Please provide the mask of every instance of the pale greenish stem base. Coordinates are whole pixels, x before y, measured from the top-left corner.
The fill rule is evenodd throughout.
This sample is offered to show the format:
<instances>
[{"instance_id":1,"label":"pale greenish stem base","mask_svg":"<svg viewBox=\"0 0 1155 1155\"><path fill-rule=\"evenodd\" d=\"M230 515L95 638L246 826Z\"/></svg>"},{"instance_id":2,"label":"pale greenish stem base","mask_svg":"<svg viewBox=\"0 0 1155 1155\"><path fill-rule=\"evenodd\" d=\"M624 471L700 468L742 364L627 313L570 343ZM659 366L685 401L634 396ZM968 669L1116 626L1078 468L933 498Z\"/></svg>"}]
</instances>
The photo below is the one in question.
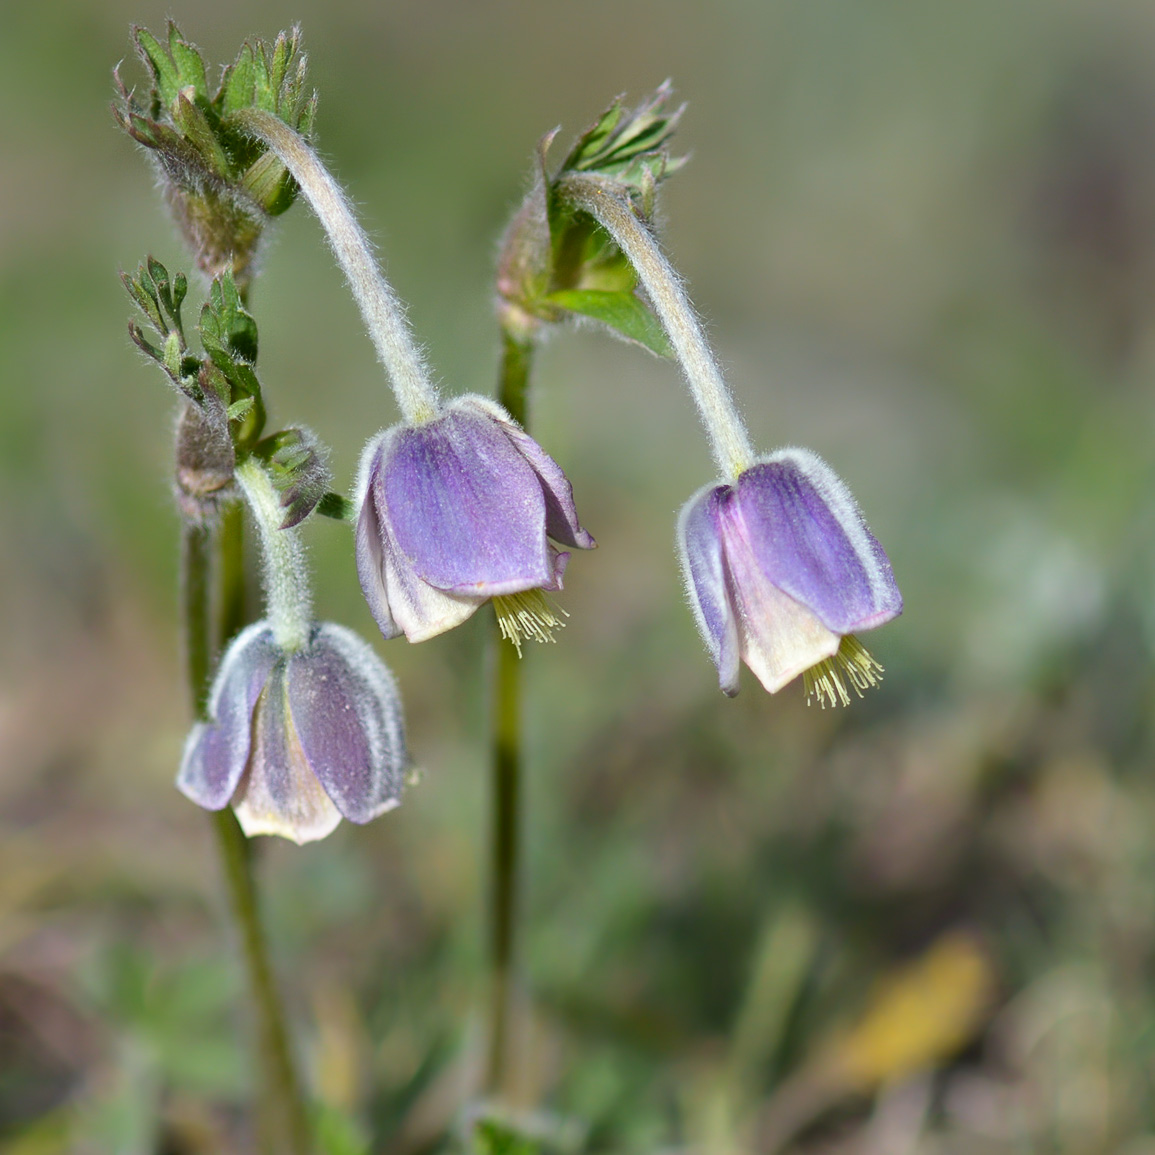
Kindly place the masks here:
<instances>
[{"instance_id":1,"label":"pale greenish stem base","mask_svg":"<svg viewBox=\"0 0 1155 1155\"><path fill-rule=\"evenodd\" d=\"M250 844L229 807L212 815L221 861L252 996L260 1064L261 1090L258 1119L261 1150L269 1155L308 1155L312 1150L309 1123L292 1057L284 1018L260 918Z\"/></svg>"}]
</instances>

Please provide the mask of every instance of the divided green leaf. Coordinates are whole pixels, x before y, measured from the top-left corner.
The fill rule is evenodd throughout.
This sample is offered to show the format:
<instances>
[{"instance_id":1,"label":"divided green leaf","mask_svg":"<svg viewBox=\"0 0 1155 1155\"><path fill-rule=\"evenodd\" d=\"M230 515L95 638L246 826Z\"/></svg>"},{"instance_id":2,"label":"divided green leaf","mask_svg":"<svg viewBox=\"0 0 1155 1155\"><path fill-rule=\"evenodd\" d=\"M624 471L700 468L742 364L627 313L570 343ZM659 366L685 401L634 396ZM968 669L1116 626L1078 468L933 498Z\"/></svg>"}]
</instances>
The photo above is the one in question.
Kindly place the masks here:
<instances>
[{"instance_id":1,"label":"divided green leaf","mask_svg":"<svg viewBox=\"0 0 1155 1155\"><path fill-rule=\"evenodd\" d=\"M591 318L607 326L622 336L641 345L660 356L671 357L673 352L665 333L655 316L641 299L632 292L595 290L564 290L549 294L547 301L570 312Z\"/></svg>"},{"instance_id":2,"label":"divided green leaf","mask_svg":"<svg viewBox=\"0 0 1155 1155\"><path fill-rule=\"evenodd\" d=\"M549 323L559 321L568 313L590 317L663 357L673 355L663 329L637 291L638 281L632 266L606 231L590 215L576 211L559 191L559 183L566 174L579 171L602 178L628 198L644 223L652 219L659 184L682 165L684 158L670 158L669 143L684 109L670 107L672 88L667 81L635 110L627 110L619 97L578 139L552 178L546 170L545 153L554 134L544 138L539 149L540 176L506 235L499 265L498 288L503 298L524 315Z\"/></svg>"},{"instance_id":3,"label":"divided green leaf","mask_svg":"<svg viewBox=\"0 0 1155 1155\"><path fill-rule=\"evenodd\" d=\"M201 338L206 351L217 360L214 354L224 354L230 362L239 361L252 365L256 363L258 352L258 334L255 320L244 307L232 274L227 272L212 282L209 299L202 308L200 319Z\"/></svg>"}]
</instances>

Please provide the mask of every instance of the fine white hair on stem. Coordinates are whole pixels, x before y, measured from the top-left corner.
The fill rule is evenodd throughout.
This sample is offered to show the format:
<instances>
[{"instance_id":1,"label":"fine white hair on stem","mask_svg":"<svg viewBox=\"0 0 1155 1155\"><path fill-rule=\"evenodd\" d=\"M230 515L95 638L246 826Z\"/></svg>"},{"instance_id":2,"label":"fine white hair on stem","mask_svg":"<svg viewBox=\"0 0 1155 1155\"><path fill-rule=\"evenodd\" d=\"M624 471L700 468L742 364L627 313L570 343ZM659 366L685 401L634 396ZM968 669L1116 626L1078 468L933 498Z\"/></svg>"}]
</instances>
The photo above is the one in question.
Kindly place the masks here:
<instances>
[{"instance_id":1,"label":"fine white hair on stem","mask_svg":"<svg viewBox=\"0 0 1155 1155\"><path fill-rule=\"evenodd\" d=\"M262 110L248 109L233 114L236 122L244 131L263 141L291 173L323 226L330 245L360 309L370 336L388 375L402 413L408 422L424 423L438 413L438 397L408 323L403 306L379 268L372 246L360 225L347 196L305 139L278 117Z\"/></svg>"},{"instance_id":2,"label":"fine white hair on stem","mask_svg":"<svg viewBox=\"0 0 1155 1155\"><path fill-rule=\"evenodd\" d=\"M707 431L717 465L724 476L735 477L754 463L754 454L746 432L682 284L646 225L639 219L630 200L613 181L590 174L573 172L562 177L557 187L560 194L603 226L630 260L674 348Z\"/></svg>"},{"instance_id":3,"label":"fine white hair on stem","mask_svg":"<svg viewBox=\"0 0 1155 1155\"><path fill-rule=\"evenodd\" d=\"M285 511L266 471L255 459L249 458L236 466L235 475L259 530L263 559L263 574L266 599L266 617L278 644L285 652L296 652L307 644L312 624L312 609L305 552L297 530L293 528L281 529Z\"/></svg>"}]
</instances>

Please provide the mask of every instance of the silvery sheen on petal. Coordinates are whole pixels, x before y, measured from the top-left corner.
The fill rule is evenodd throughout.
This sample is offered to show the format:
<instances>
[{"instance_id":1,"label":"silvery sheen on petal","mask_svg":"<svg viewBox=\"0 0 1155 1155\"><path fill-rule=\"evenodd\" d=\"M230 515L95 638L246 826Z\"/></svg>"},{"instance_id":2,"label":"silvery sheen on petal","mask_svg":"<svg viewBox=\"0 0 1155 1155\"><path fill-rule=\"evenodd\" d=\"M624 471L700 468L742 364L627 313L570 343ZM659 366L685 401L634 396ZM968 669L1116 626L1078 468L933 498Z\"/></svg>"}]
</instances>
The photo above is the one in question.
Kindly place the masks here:
<instances>
[{"instance_id":1,"label":"silvery sheen on petal","mask_svg":"<svg viewBox=\"0 0 1155 1155\"><path fill-rule=\"evenodd\" d=\"M365 823L399 804L404 782L406 750L397 686L391 674L366 642L347 628L329 623L319 627L308 650L294 656L287 665L288 699L296 729L309 766L341 815L356 823Z\"/></svg>"},{"instance_id":2,"label":"silvery sheen on petal","mask_svg":"<svg viewBox=\"0 0 1155 1155\"><path fill-rule=\"evenodd\" d=\"M594 540L580 525L569 482L557 464L495 404L481 397L462 397L426 424L395 426L371 442L364 453L358 490L360 509L357 531L358 572L366 599L385 637L403 634L413 642L424 640L459 624L487 599L561 587L567 556L550 541L577 548L593 548Z\"/></svg>"},{"instance_id":3,"label":"silvery sheen on petal","mask_svg":"<svg viewBox=\"0 0 1155 1155\"><path fill-rule=\"evenodd\" d=\"M235 637L221 660L208 703L208 712L213 722L195 724L187 739L177 782L180 791L203 808L213 810L223 809L234 794L246 767L251 743L253 710L269 675L282 653L274 642L271 628L262 621L249 626Z\"/></svg>"},{"instance_id":4,"label":"silvery sheen on petal","mask_svg":"<svg viewBox=\"0 0 1155 1155\"><path fill-rule=\"evenodd\" d=\"M177 783L182 792L206 809L219 810L231 803L246 834L277 834L300 843L323 838L344 818L362 824L400 803L407 760L400 701L393 677L368 644L347 629L330 623L313 625L307 645L290 653L277 646L268 623L259 621L234 639L222 661L208 704L212 721L196 724L188 738Z\"/></svg>"},{"instance_id":5,"label":"silvery sheen on petal","mask_svg":"<svg viewBox=\"0 0 1155 1155\"><path fill-rule=\"evenodd\" d=\"M886 554L870 532L847 487L825 463L811 452L794 448L777 451L744 471L733 484L713 484L696 493L683 509L679 523L679 545L689 598L703 637L719 671L720 686L728 694L737 693L738 654L771 693L801 674L807 673L809 687L823 703L848 699L844 679L857 691L875 682L880 668L851 635L881 625L901 613L903 603Z\"/></svg>"}]
</instances>

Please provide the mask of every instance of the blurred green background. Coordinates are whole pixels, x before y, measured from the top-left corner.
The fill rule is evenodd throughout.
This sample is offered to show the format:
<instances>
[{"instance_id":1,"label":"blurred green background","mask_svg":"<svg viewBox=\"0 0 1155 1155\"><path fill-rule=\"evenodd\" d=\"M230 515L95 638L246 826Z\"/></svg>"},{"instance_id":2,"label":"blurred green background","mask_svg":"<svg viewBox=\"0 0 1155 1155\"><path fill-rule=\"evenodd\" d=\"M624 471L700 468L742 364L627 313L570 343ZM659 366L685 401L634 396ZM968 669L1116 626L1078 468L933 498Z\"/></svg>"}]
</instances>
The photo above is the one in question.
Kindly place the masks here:
<instances>
[{"instance_id":1,"label":"blurred green background","mask_svg":"<svg viewBox=\"0 0 1155 1155\"><path fill-rule=\"evenodd\" d=\"M620 91L637 100L669 75L690 107L675 143L693 159L663 190L663 238L702 312L758 446L810 445L843 473L893 560L907 612L868 642L888 671L882 688L843 712L809 709L797 684L771 698L747 675L738 700L722 698L681 594L672 541L675 510L712 475L708 451L675 368L593 330L559 334L538 361L533 430L568 472L599 551L573 558L562 603L571 616L556 645L527 653L529 761L521 1102L551 1146L565 1151L1155 1153L1155 654L1155 6L1135 0L585 0L301 0L297 3L51 0L0 10L0 586L0 1153L237 1153L247 1148L243 985L227 935L208 823L171 785L187 722L176 620L176 521L169 489L174 397L129 344L118 272L150 254L187 269L144 158L110 118L111 67L129 53L129 23L160 29L170 14L215 63L232 59L242 39L302 22L320 99L318 142L359 206L446 391L493 391L497 347L491 288L497 238L526 186L534 142L558 123L572 137ZM305 849L267 840L260 855L276 956L310 1084L325 1110L328 1151L420 1153L457 1146L481 1058L486 829L486 616L420 647L380 641L357 587L348 527L314 518L308 525L320 613L373 637L404 686L411 746L425 774L398 812ZM306 421L332 446L336 483L347 492L363 441L396 415L368 341L310 214L299 205L273 229L252 299L273 421Z\"/></svg>"}]
</instances>

